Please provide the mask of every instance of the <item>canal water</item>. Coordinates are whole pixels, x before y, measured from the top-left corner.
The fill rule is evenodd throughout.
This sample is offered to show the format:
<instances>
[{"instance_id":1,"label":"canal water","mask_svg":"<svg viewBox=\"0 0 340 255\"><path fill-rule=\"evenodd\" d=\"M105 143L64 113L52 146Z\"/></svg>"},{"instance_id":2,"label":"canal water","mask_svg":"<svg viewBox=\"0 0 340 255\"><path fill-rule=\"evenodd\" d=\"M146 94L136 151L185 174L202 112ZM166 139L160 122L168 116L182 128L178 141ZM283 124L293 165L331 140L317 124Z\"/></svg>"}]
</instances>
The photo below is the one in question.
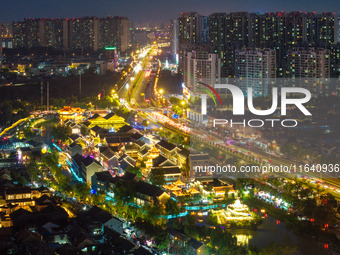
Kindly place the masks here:
<instances>
[{"instance_id":1,"label":"canal water","mask_svg":"<svg viewBox=\"0 0 340 255\"><path fill-rule=\"evenodd\" d=\"M278 221L272 217L268 217L263 219L262 223L256 230L246 229L229 229L228 231L234 235L238 237L238 242L246 246L257 246L258 249L261 250L266 246L274 242L281 244L285 244L298 247L296 254L307 255L337 254L340 253L335 253L330 250L324 248L324 244L315 239L311 237L297 236L292 230L288 229L284 223Z\"/></svg>"}]
</instances>

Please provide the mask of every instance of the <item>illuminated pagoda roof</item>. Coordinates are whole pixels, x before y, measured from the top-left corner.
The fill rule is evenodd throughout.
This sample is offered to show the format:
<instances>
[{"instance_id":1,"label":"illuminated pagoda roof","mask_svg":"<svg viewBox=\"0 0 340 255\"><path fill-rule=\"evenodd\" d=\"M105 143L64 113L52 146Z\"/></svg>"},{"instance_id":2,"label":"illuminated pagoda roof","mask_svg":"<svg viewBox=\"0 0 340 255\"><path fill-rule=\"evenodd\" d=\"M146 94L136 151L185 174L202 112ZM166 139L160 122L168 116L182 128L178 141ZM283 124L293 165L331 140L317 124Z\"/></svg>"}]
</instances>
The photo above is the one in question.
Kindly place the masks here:
<instances>
[{"instance_id":1,"label":"illuminated pagoda roof","mask_svg":"<svg viewBox=\"0 0 340 255\"><path fill-rule=\"evenodd\" d=\"M179 186L183 186L186 184L184 183L179 179L177 181L172 184Z\"/></svg>"},{"instance_id":2,"label":"illuminated pagoda roof","mask_svg":"<svg viewBox=\"0 0 340 255\"><path fill-rule=\"evenodd\" d=\"M199 194L200 193L196 188L192 187L191 187L189 191L188 189L188 193L195 194Z\"/></svg>"},{"instance_id":3,"label":"illuminated pagoda roof","mask_svg":"<svg viewBox=\"0 0 340 255\"><path fill-rule=\"evenodd\" d=\"M164 188L168 190L175 191L179 191L182 189L173 184L169 184L171 185L163 185Z\"/></svg>"}]
</instances>

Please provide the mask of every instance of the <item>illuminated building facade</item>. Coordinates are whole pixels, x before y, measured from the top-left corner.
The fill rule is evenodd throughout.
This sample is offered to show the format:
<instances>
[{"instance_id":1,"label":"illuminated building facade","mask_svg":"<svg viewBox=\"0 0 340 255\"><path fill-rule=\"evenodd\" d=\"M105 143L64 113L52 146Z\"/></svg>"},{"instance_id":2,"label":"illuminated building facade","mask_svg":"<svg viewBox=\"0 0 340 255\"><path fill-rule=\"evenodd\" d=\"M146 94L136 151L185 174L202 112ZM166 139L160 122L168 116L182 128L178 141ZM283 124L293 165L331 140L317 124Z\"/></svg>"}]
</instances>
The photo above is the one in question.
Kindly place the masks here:
<instances>
[{"instance_id":1,"label":"illuminated building facade","mask_svg":"<svg viewBox=\"0 0 340 255\"><path fill-rule=\"evenodd\" d=\"M236 71L234 68L235 55L235 50L240 50L245 47L262 49L267 48L275 50L276 54L277 77L285 77L289 76L289 71L288 52L299 47L320 47L329 49L337 43L338 37L338 18L336 14L327 12L319 14L312 12L307 13L299 11L287 13L283 12L268 13L262 14L242 12L234 13L214 13L209 16L209 42L212 48L213 52L218 54L221 59L222 65L222 77L234 77Z\"/></svg>"},{"instance_id":2,"label":"illuminated building facade","mask_svg":"<svg viewBox=\"0 0 340 255\"><path fill-rule=\"evenodd\" d=\"M212 54L207 51L203 50L196 50L194 51L188 51L184 53L183 60L183 71L184 83L189 89L195 93L196 89L197 83L200 82L208 83L209 85L213 85L220 80L221 76L221 61L217 54Z\"/></svg>"},{"instance_id":3,"label":"illuminated building facade","mask_svg":"<svg viewBox=\"0 0 340 255\"><path fill-rule=\"evenodd\" d=\"M85 110L84 110L80 108L73 108L69 106L64 106L62 109L58 110L58 114L59 114L61 120L65 122L66 121L70 119L74 119L76 122L80 122L78 121L82 120L83 116L82 116Z\"/></svg>"},{"instance_id":4,"label":"illuminated building facade","mask_svg":"<svg viewBox=\"0 0 340 255\"><path fill-rule=\"evenodd\" d=\"M0 23L0 50L1 52L2 48L13 48L13 28L12 23L8 22L4 23ZM2 56L2 53L0 53L0 54L1 57ZM3 59L0 57L0 61Z\"/></svg>"},{"instance_id":5,"label":"illuminated building facade","mask_svg":"<svg viewBox=\"0 0 340 255\"><path fill-rule=\"evenodd\" d=\"M251 86L253 89L253 96L266 96L268 93L268 86L272 80L276 78L276 54L274 50L268 49L258 49L252 50L248 48L245 48L241 50L236 50L235 55L235 77L241 79L237 85L247 94L247 88Z\"/></svg>"},{"instance_id":6,"label":"illuminated building facade","mask_svg":"<svg viewBox=\"0 0 340 255\"><path fill-rule=\"evenodd\" d=\"M100 19L99 26L99 42L100 40L99 47L102 48L103 48L109 45L114 45L114 21L111 17L108 17Z\"/></svg>"},{"instance_id":7,"label":"illuminated building facade","mask_svg":"<svg viewBox=\"0 0 340 255\"><path fill-rule=\"evenodd\" d=\"M87 120L91 123L90 124L88 127L91 128L97 126L103 128L109 129L113 128L114 130L118 130L125 125L126 125L125 119L124 118L112 113L110 113L103 117L99 115L98 114Z\"/></svg>"},{"instance_id":8,"label":"illuminated building facade","mask_svg":"<svg viewBox=\"0 0 340 255\"><path fill-rule=\"evenodd\" d=\"M84 18L69 19L66 27L68 30L67 36L68 46L71 49L93 49L95 52L98 48L99 34L99 17L82 17Z\"/></svg>"},{"instance_id":9,"label":"illuminated building facade","mask_svg":"<svg viewBox=\"0 0 340 255\"><path fill-rule=\"evenodd\" d=\"M118 51L123 52L128 49L130 42L130 22L128 18L115 16L113 19L113 29L114 41L114 45L117 47Z\"/></svg>"},{"instance_id":10,"label":"illuminated building facade","mask_svg":"<svg viewBox=\"0 0 340 255\"><path fill-rule=\"evenodd\" d=\"M45 19L26 19L23 21L13 22L9 27L12 29L6 29L6 36L11 31L11 37L13 37L13 48L20 48L43 47L51 47L67 49L83 49L95 51L99 49L103 49L110 44L116 46L119 51L124 51L129 47L130 39L130 22L128 18L124 17L109 17L105 18L93 17L81 17L83 18L61 19ZM4 25L0 24L0 30L1 34L5 34L5 30Z\"/></svg>"},{"instance_id":11,"label":"illuminated building facade","mask_svg":"<svg viewBox=\"0 0 340 255\"><path fill-rule=\"evenodd\" d=\"M293 78L330 78L330 51L327 49L304 48L300 48L289 52L288 56L288 60L290 69L290 76Z\"/></svg>"}]
</instances>

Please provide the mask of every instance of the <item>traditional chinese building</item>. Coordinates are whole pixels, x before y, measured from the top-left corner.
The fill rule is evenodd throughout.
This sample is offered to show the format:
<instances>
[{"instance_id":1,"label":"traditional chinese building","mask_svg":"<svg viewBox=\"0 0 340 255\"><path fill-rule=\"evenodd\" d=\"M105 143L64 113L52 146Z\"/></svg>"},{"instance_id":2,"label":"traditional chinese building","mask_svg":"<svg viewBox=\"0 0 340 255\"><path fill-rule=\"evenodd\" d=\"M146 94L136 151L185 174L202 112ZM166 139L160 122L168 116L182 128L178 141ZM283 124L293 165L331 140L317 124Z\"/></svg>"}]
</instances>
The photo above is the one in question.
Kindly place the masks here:
<instances>
[{"instance_id":1,"label":"traditional chinese building","mask_svg":"<svg viewBox=\"0 0 340 255\"><path fill-rule=\"evenodd\" d=\"M102 127L100 128L111 129L118 130L122 127L127 124L124 118L117 115L113 113L110 113L103 117L98 114L93 115L92 117L88 119L88 122L90 122L88 128L91 128L97 126Z\"/></svg>"},{"instance_id":2,"label":"traditional chinese building","mask_svg":"<svg viewBox=\"0 0 340 255\"><path fill-rule=\"evenodd\" d=\"M58 110L58 114L59 114L61 120L64 122L71 119L75 120L76 122L80 122L84 117L83 118L83 114L85 110L80 108L73 108L69 106L64 106L62 109Z\"/></svg>"}]
</instances>

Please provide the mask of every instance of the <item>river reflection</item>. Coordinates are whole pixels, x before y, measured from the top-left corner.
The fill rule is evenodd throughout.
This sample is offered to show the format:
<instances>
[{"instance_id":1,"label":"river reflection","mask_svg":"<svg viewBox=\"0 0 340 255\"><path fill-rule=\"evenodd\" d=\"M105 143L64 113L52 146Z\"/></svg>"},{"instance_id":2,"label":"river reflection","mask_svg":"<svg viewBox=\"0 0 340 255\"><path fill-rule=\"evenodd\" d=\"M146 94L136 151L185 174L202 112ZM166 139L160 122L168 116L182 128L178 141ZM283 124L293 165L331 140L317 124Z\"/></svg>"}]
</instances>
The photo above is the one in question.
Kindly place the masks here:
<instances>
[{"instance_id":1,"label":"river reflection","mask_svg":"<svg viewBox=\"0 0 340 255\"><path fill-rule=\"evenodd\" d=\"M338 254L325 249L324 248L324 244L317 241L317 240L310 237L298 236L291 230L286 227L284 223L280 222L275 219L271 217L266 217L263 221L261 225L256 230L244 229L229 229L228 231L236 236L239 244L247 246L250 245L257 246L260 250L271 243L275 242L295 246L297 247L297 254L306 255L336 254Z\"/></svg>"}]
</instances>

